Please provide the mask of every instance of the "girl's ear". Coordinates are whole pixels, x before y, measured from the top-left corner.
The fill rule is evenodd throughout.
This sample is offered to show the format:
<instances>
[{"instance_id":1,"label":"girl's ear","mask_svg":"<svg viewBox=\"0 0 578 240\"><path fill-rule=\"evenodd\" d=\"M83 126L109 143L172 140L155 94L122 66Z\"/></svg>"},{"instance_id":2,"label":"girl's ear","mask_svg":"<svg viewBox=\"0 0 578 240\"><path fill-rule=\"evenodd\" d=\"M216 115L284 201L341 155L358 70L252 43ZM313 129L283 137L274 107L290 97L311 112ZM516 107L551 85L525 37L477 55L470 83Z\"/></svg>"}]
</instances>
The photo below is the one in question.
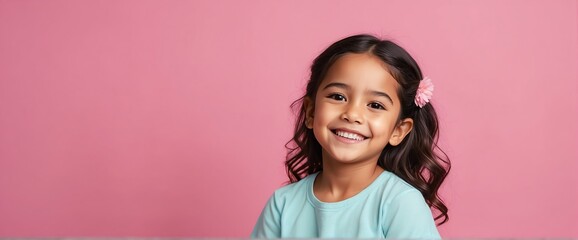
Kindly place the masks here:
<instances>
[{"instance_id":1,"label":"girl's ear","mask_svg":"<svg viewBox=\"0 0 578 240\"><path fill-rule=\"evenodd\" d=\"M409 118L405 118L395 127L390 137L389 144L393 146L396 146L401 143L407 134L412 130L413 126L413 119Z\"/></svg>"},{"instance_id":2,"label":"girl's ear","mask_svg":"<svg viewBox=\"0 0 578 240\"><path fill-rule=\"evenodd\" d=\"M312 129L313 127L313 123L314 109L313 105L314 105L312 101L309 97L305 97L304 99L305 117L305 125L308 129Z\"/></svg>"}]
</instances>

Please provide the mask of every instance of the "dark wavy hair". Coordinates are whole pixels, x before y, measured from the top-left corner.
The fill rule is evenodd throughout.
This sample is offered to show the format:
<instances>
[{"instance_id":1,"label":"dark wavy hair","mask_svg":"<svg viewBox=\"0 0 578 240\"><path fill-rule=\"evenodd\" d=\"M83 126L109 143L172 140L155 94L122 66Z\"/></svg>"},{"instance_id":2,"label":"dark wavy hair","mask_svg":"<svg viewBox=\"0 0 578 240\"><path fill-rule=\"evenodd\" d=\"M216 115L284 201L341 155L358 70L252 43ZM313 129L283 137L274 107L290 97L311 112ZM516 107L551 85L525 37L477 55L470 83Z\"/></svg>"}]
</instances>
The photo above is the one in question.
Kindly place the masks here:
<instances>
[{"instance_id":1,"label":"dark wavy hair","mask_svg":"<svg viewBox=\"0 0 578 240\"><path fill-rule=\"evenodd\" d=\"M304 99L308 98L315 102L316 93L320 84L331 65L340 57L349 53L369 53L375 55L385 63L390 73L399 83L398 95L401 103L401 109L399 119L410 118L414 120L413 128L398 146L386 145L382 151L377 164L385 170L394 173L420 191L425 199L427 204L439 212L435 218L439 225L448 221L448 209L437 192L449 172L451 165L448 156L437 146L438 136L438 118L431 102L420 108L415 105L414 100L419 83L423 76L417 63L404 49L391 41L383 40L370 35L363 34L347 37L332 44L315 59L312 64L310 78L308 82L305 95L295 101L291 105L298 115L296 120L293 138L285 146L288 151L285 162L286 170L290 183L296 182L311 174L322 171L322 148L316 139L312 130L305 126L306 114Z\"/></svg>"}]
</instances>

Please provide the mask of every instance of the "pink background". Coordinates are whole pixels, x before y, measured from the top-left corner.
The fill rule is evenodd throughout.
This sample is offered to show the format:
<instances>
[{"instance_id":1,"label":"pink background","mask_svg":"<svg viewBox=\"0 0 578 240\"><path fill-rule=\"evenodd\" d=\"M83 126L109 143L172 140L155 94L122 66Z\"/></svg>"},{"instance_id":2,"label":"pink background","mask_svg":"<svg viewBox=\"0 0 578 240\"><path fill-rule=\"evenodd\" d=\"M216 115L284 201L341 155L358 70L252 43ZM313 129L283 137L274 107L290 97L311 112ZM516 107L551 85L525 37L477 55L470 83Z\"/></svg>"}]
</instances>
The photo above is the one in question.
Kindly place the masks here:
<instances>
[{"instance_id":1,"label":"pink background","mask_svg":"<svg viewBox=\"0 0 578 240\"><path fill-rule=\"evenodd\" d=\"M268 196L286 180L283 167L284 143L290 138L293 118L288 105L302 93L310 63L328 44L350 34L367 32L395 40L411 52L436 85L434 101L441 118L441 144L453 161L453 170L442 192L450 209L450 222L439 229L444 237L578 237L578 3L572 0L464 1L271 1L163 1L121 0L82 1L66 0L39 1L0 0L0 237L126 236L195 237L247 237Z\"/></svg>"}]
</instances>

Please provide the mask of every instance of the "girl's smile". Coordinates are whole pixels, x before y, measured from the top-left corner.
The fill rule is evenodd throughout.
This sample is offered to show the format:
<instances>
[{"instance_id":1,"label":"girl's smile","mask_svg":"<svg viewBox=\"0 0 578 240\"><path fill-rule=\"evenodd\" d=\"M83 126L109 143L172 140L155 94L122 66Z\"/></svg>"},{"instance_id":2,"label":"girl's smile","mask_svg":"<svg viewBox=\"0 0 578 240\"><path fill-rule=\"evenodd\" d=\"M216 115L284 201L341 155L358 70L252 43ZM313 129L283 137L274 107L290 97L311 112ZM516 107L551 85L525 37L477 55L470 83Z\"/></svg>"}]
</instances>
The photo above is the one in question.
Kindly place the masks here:
<instances>
[{"instance_id":1,"label":"girl's smile","mask_svg":"<svg viewBox=\"0 0 578 240\"><path fill-rule=\"evenodd\" d=\"M368 137L365 136L356 131L351 130L342 128L338 129L335 129L330 132L334 133L337 139L345 143L358 143L367 139Z\"/></svg>"}]
</instances>

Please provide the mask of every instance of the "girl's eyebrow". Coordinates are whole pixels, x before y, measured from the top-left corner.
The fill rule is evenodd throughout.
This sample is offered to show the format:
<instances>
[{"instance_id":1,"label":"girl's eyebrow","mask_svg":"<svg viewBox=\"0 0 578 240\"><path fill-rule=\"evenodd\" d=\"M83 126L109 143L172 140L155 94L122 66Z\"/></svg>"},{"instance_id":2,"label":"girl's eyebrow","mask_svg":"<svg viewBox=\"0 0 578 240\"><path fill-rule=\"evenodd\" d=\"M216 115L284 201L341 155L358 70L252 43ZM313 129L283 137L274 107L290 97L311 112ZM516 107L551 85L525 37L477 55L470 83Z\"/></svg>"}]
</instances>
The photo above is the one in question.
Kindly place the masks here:
<instances>
[{"instance_id":1,"label":"girl's eyebrow","mask_svg":"<svg viewBox=\"0 0 578 240\"><path fill-rule=\"evenodd\" d=\"M371 93L371 94L376 96L380 96L384 97L388 99L393 106L394 104L392 98L387 94L384 92L382 92L373 90L369 92Z\"/></svg>"},{"instance_id":2,"label":"girl's eyebrow","mask_svg":"<svg viewBox=\"0 0 578 240\"><path fill-rule=\"evenodd\" d=\"M349 86L346 84L338 82L333 82L328 84L322 89L324 90L330 87L335 87L340 88L346 90L350 90L350 86ZM390 101L392 105L394 104L392 99L387 93L379 91L371 90L373 91L369 91L372 95L377 96L385 97L386 98Z\"/></svg>"}]
</instances>

